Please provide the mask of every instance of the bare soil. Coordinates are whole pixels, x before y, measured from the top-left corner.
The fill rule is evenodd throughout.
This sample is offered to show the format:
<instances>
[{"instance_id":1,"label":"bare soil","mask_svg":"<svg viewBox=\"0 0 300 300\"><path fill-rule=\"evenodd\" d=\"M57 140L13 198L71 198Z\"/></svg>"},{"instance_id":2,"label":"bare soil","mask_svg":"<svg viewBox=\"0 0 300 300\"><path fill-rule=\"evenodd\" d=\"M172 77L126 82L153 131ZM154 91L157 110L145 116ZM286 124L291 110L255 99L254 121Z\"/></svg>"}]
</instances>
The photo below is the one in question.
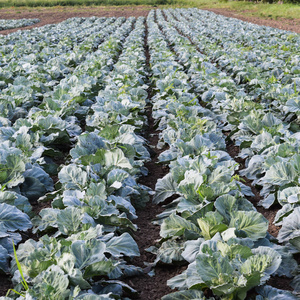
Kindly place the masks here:
<instances>
[{"instance_id":1,"label":"bare soil","mask_svg":"<svg viewBox=\"0 0 300 300\"><path fill-rule=\"evenodd\" d=\"M165 295L174 292L167 285L167 280L183 272L186 268L186 266L182 266L161 264L157 264L154 269L155 274L152 278L147 273L153 269L151 267L146 265L153 263L156 257L156 256L145 250L149 247L155 245L160 238L160 226L152 224L153 219L165 209L160 205L152 204L152 196L145 208L137 209L138 218L135 222L139 229L133 236L139 247L140 252L140 256L133 259L132 263L137 266L141 267L144 271L144 275L135 277L125 280L125 282L138 291L139 295L136 299L145 300L158 300ZM169 171L167 166L157 164L159 154L166 149L157 149L156 146L157 145L159 132L154 129L154 121L151 115L152 113L152 106L147 106L146 111L149 123L143 136L148 140L148 143L152 150L152 160L146 163L145 164L149 172L148 176L142 177L138 182L149 187L153 190L158 179L166 175Z\"/></svg>"},{"instance_id":2,"label":"bare soil","mask_svg":"<svg viewBox=\"0 0 300 300\"><path fill-rule=\"evenodd\" d=\"M12 288L13 288L13 284L11 283L11 279L9 275L5 274L0 274L0 297L6 295L8 290Z\"/></svg>"},{"instance_id":3,"label":"bare soil","mask_svg":"<svg viewBox=\"0 0 300 300\"><path fill-rule=\"evenodd\" d=\"M152 267L145 265L153 263L156 257L152 254L145 250L149 247L155 245L160 238L160 226L152 224L152 221L157 215L163 211L162 205L157 205L152 203L152 196L145 208L137 209L138 218L135 222L139 228L134 237L139 247L140 252L140 256L134 259L132 263L144 269L144 275L134 277L127 281L128 284L138 291L139 295L136 299L145 300L157 300L167 294L171 293L172 291L167 285L167 280L177 275L187 268L183 266L161 264L157 264L154 269L155 274L152 278L148 274ZM165 149L158 149L157 146L160 132L156 130L154 120L152 117L152 106L150 102L145 111L148 121L148 123L144 130L143 135L146 139L150 148L151 160L145 164L149 172L148 176L144 176L140 178L139 183L147 186L154 190L158 179L164 177L169 171L168 167L160 164L158 164L158 157ZM147 41L148 32L146 27L145 44L144 43L147 67L149 67L149 59L150 59ZM152 87L149 87L148 92L148 98L150 101L153 94Z\"/></svg>"},{"instance_id":4,"label":"bare soil","mask_svg":"<svg viewBox=\"0 0 300 300\"><path fill-rule=\"evenodd\" d=\"M136 223L139 229L133 236L139 247L140 252L140 256L133 260L133 264L138 266L144 269L144 276L140 276L131 278L128 283L139 292L139 296L137 299L147 300L158 299L167 294L172 292L172 290L166 286L166 281L172 277L178 274L176 267L171 266L155 267L155 276L151 277L147 274L151 269L151 267L146 267L145 263L153 263L156 256L146 251L147 248L156 244L156 241L160 239L159 230L160 232L160 226L152 224L152 220L164 209L159 205L152 204L152 199L150 199L145 208L137 209L138 218L135 223ZM167 168L157 164L157 158L162 151L156 148L159 132L155 131L154 126L154 121L151 116L152 112L151 106L147 106L146 112L148 119L148 125L144 134L144 136L148 141L149 145L153 151L151 160L145 164L149 172L148 176L142 177L138 182L149 187L154 191L157 180L167 174L168 170Z\"/></svg>"}]
</instances>

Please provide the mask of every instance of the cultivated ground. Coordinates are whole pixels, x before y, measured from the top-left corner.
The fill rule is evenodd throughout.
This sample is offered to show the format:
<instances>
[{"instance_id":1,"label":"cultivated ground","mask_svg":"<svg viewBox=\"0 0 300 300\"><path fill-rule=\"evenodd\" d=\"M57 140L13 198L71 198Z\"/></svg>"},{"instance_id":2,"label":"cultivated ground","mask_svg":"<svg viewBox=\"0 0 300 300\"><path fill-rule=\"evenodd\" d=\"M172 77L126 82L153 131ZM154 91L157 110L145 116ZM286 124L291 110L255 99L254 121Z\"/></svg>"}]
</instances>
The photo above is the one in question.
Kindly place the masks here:
<instances>
[{"instance_id":1,"label":"cultivated ground","mask_svg":"<svg viewBox=\"0 0 300 300\"><path fill-rule=\"evenodd\" d=\"M110 6L91 6L85 7L79 6L67 7L55 7L47 8L43 7L31 8L2 8L0 11L0 18L3 19L39 18L41 21L36 24L22 29L22 30L41 26L48 24L58 23L66 19L73 17L87 17L91 16L106 17L113 17L111 16L120 17L122 16L127 17L132 16L136 17L141 16L147 16L148 12L155 7L147 6L139 6L129 7L125 6L121 7L114 6L108 7ZM253 23L296 32L300 34L300 15L298 19L283 19L283 18L275 20L271 19L265 19L258 17L250 16L220 8L216 8L212 9L206 9L219 14ZM1 34L7 34L15 31L19 29L13 29L9 30L1 31Z\"/></svg>"},{"instance_id":2,"label":"cultivated ground","mask_svg":"<svg viewBox=\"0 0 300 300\"><path fill-rule=\"evenodd\" d=\"M6 8L0 10L0 19L38 18L42 21L34 25L20 29L23 30L48 24L58 23L66 19L73 17L87 17L91 16L106 17L113 17L146 16L153 7L145 6L138 6L134 7L65 7L43 8ZM136 234L135 238L140 248L141 253L141 257L137 258L134 264L144 268L144 261L151 263L155 257L144 250L154 244L159 237L159 228L151 224L151 220L163 209L149 202L146 209L142 209L138 211L138 219L136 223L140 229ZM175 266L171 267L161 266L156 267L156 274L150 280L148 276L133 279L127 282L141 293L139 299L148 300L159 299L164 295L172 291L166 286L166 281L177 274L182 272L185 266ZM148 115L149 127L145 135L150 144L154 149L153 160L149 163L145 165L149 170L149 175L141 180L141 183L147 185L153 189L158 178L162 177L168 172L167 168L156 164L159 153L158 149L154 148L157 143L158 138L158 134L155 130L151 116L151 107L148 107ZM286 19L281 19L273 20L243 15L230 11L222 9L207 9L216 13L254 23L292 31L300 33L300 18L292 20ZM11 287L11 283L4 276L0 276L0 296L5 294L7 289ZM273 210L266 211L261 208L260 212L272 223L275 213ZM282 288L286 288L286 283L281 279L276 282L276 278L269 284ZM232 157L236 156L239 150L232 145L228 145L227 150ZM273 236L277 236L278 228L271 225L269 231ZM2 34L7 34L19 30L18 28L0 32ZM256 203L259 199L259 192L253 189L254 194L257 196ZM149 91L149 98L151 95L151 91ZM146 55L149 55L147 48ZM146 267L145 273L148 271Z\"/></svg>"}]
</instances>

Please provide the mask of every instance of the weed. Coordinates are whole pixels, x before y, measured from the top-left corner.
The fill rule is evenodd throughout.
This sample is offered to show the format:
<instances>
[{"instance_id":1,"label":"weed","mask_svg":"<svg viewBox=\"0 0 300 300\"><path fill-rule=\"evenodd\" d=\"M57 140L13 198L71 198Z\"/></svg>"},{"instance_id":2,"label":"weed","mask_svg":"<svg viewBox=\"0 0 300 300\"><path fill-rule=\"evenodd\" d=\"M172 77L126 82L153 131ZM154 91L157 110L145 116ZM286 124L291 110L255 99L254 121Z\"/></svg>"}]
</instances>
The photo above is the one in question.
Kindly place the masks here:
<instances>
[{"instance_id":1,"label":"weed","mask_svg":"<svg viewBox=\"0 0 300 300\"><path fill-rule=\"evenodd\" d=\"M17 255L15 245L13 241L12 240L14 255L18 269L20 273L22 279L21 283L26 292L29 289L28 285L24 277L20 262L19 261L17 257ZM19 295L20 296L25 297L25 295L13 289L9 289L6 295L7 297L11 291Z\"/></svg>"}]
</instances>

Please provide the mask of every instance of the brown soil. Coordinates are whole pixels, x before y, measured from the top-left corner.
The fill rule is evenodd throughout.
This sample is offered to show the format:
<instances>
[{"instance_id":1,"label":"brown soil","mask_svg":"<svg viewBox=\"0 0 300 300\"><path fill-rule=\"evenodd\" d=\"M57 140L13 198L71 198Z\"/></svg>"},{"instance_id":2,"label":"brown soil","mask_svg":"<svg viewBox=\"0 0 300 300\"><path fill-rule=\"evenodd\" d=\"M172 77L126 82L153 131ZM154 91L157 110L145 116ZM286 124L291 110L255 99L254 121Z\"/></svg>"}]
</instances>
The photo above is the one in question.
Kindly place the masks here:
<instances>
[{"instance_id":1,"label":"brown soil","mask_svg":"<svg viewBox=\"0 0 300 300\"><path fill-rule=\"evenodd\" d=\"M139 247L140 252L140 256L133 259L132 263L137 266L141 267L144 271L144 275L130 278L129 280L125 280L125 282L138 291L139 295L136 299L145 300L157 300L167 294L173 292L167 285L167 280L177 275L186 269L186 266L166 265L156 265L154 269L155 275L151 278L147 273L153 269L149 266L146 266L145 262L149 264L153 263L156 257L156 256L146 251L147 248L156 244L156 241L160 239L159 230L160 232L160 226L152 224L152 220L160 213L163 211L162 206L153 204L151 198L145 208L137 209L138 218L135 222L139 229L133 236ZM146 163L145 164L149 172L148 176L142 177L138 182L149 187L153 190L158 179L161 178L168 173L168 168L165 166L157 164L159 154L166 149L157 149L158 136L159 132L154 129L154 121L151 115L152 113L152 109L150 105L146 109L149 124L143 136L148 140L149 144L153 150L152 160Z\"/></svg>"},{"instance_id":2,"label":"brown soil","mask_svg":"<svg viewBox=\"0 0 300 300\"><path fill-rule=\"evenodd\" d=\"M146 300L156 300L161 299L161 297L172 292L172 291L167 285L167 280L181 273L186 268L173 265L156 265L154 269L155 275L151 278L147 273L153 268L145 265L145 262L149 264L153 263L156 257L152 254L146 251L147 248L156 244L156 241L160 239L159 230L160 232L160 226L152 224L152 220L160 213L163 211L162 206L153 204L151 198L145 208L137 209L138 218L135 222L139 228L134 237L139 247L140 253L140 257L138 257L133 260L133 264L138 266L144 269L144 275L131 278L131 279L126 282L140 293L137 299ZM147 186L154 190L157 180L168 174L168 167L157 163L159 154L166 149L157 149L157 145L159 138L159 131L155 130L154 120L152 117L152 106L148 105L145 112L148 120L148 126L146 126L143 136L146 138L151 149L151 160L145 164L149 172L148 176L140 178L139 183ZM146 28L145 45L145 53L147 61L147 66L149 66L149 51L147 43L147 30ZM148 91L148 98L151 99L152 95L152 88L150 87Z\"/></svg>"},{"instance_id":3,"label":"brown soil","mask_svg":"<svg viewBox=\"0 0 300 300\"><path fill-rule=\"evenodd\" d=\"M8 34L14 32L18 30L24 30L43 26L47 24L53 24L61 22L69 18L76 17L89 17L93 16L100 17L126 17L135 16L133 17L145 16L145 18L150 10L150 8L146 6L122 7L103 7L99 6L91 7L79 7L74 6L70 7L58 7L48 8L44 7L34 8L22 8L18 9L14 8L4 8L0 10L0 19L11 19L34 18L39 18L40 22L30 26L0 31L1 34Z\"/></svg>"},{"instance_id":4,"label":"brown soil","mask_svg":"<svg viewBox=\"0 0 300 300\"><path fill-rule=\"evenodd\" d=\"M8 290L14 287L12 286L14 285L12 285L10 276L6 274L0 274L0 297L6 295Z\"/></svg>"},{"instance_id":5,"label":"brown soil","mask_svg":"<svg viewBox=\"0 0 300 300\"><path fill-rule=\"evenodd\" d=\"M272 286L278 289L293 291L293 288L290 286L291 278L288 278L284 276L281 277L277 276L272 276L267 282L267 284Z\"/></svg>"},{"instance_id":6,"label":"brown soil","mask_svg":"<svg viewBox=\"0 0 300 300\"><path fill-rule=\"evenodd\" d=\"M161 299L162 295L163 296L173 291L167 286L167 280L181 273L186 268L173 265L158 265L154 268L155 274L152 278L147 273L151 271L151 267L145 265L145 263L153 263L156 256L146 251L147 248L156 244L156 241L160 239L159 230L160 232L160 226L152 224L152 220L160 213L163 211L162 205L154 205L150 199L145 208L137 209L138 218L135 223L136 223L139 229L134 235L134 238L138 245L141 255L132 261L133 264L144 269L144 275L132 278L126 282L139 292L139 297L136 299L147 300ZM157 164L159 154L166 149L157 149L155 146L157 145L159 132L154 130L154 121L151 116L152 112L151 105L146 108L149 125L146 130L144 136L148 141L153 150L153 156L151 161L146 163L145 166L149 171L148 176L142 177L138 182L149 187L154 190L157 180L168 173L168 168Z\"/></svg>"},{"instance_id":7,"label":"brown soil","mask_svg":"<svg viewBox=\"0 0 300 300\"><path fill-rule=\"evenodd\" d=\"M217 14L224 15L224 16L239 19L248 22L260 25L263 25L275 28L277 28L285 30L293 31L297 33L300 33L300 18L298 19L291 19L279 18L276 20L264 18L257 17L253 16L249 16L242 14L237 13L237 12L225 9L217 8L205 8L205 10L211 11ZM246 14L249 11L245 11Z\"/></svg>"}]
</instances>

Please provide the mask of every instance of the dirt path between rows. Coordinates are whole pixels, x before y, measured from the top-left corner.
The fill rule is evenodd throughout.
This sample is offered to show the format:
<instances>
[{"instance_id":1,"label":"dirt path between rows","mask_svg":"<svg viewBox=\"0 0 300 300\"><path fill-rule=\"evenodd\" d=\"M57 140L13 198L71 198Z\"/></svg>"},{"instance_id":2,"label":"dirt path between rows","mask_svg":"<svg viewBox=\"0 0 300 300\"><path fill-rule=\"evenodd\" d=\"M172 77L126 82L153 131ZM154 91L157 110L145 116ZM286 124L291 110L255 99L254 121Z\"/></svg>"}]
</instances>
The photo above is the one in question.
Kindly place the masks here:
<instances>
[{"instance_id":1,"label":"dirt path between rows","mask_svg":"<svg viewBox=\"0 0 300 300\"><path fill-rule=\"evenodd\" d=\"M132 16L136 17L143 16L147 17L148 12L154 7L146 6L119 7L113 6L90 6L86 7L74 6L69 7L64 6L62 7L52 7L48 8L44 7L30 8L6 8L0 9L0 19L10 19L33 18L40 18L40 22L31 26L26 27L0 31L1 34L7 34L19 30L29 29L46 25L47 24L51 24L58 23L72 17L89 17L93 16L102 17L120 17L122 16L127 17ZM274 20L268 19L264 19L257 17L244 15L236 12L224 9L216 9L204 8L207 10L229 17L235 18L260 25L263 25L296 32L300 34L300 18L292 20L286 19L280 19Z\"/></svg>"},{"instance_id":2,"label":"dirt path between rows","mask_svg":"<svg viewBox=\"0 0 300 300\"><path fill-rule=\"evenodd\" d=\"M145 249L155 245L156 241L160 239L160 226L152 223L153 219L165 209L161 206L153 203L151 199L144 208L137 209L138 218L135 222L139 229L133 236L138 245L141 255L133 260L133 264L144 269L145 276L137 276L125 281L138 291L139 295L137 299L142 300L156 300L161 299L164 295L174 292L167 285L167 280L181 273L187 267L175 265L157 264L153 270L155 275L150 277L148 274L152 269L150 265L147 268L147 264L152 264L157 257ZM145 163L145 166L148 170L148 175L140 178L139 183L148 186L154 191L157 180L165 176L169 171L168 167L158 163L158 157L165 149L158 149L157 146L159 139L159 132L155 127L155 123L152 117L152 106L151 99L153 95L153 91L150 82L150 78L147 79L149 86L148 91L148 97L149 103L146 108L145 112L148 123L145 127L143 135L147 141L150 148L151 161ZM145 52L147 68L150 71L150 57L148 44L147 40L148 36L148 31L146 26L145 45Z\"/></svg>"},{"instance_id":3,"label":"dirt path between rows","mask_svg":"<svg viewBox=\"0 0 300 300\"><path fill-rule=\"evenodd\" d=\"M136 276L124 281L139 292L138 300L156 300L160 299L165 295L174 292L172 289L167 286L167 280L181 273L187 267L175 265L157 264L154 269L154 276L149 277L148 272L152 270L151 266L146 265L153 263L156 257L156 256L145 250L148 248L156 244L156 241L160 239L160 226L152 224L153 219L164 210L162 206L154 204L151 199L144 208L137 209L138 218L135 222L139 229L133 236L139 247L140 253L141 255L133 260L133 264L144 269L145 276ZM159 154L166 149L157 149L156 145L157 145L159 138L159 132L154 127L154 121L152 117L152 105L149 105L146 109L146 113L148 120L148 127L144 136L152 150L152 160L144 164L149 172L148 176L143 176L138 182L149 187L153 190L155 190L155 185L158 179L166 175L169 171L167 166L157 164Z\"/></svg>"}]
</instances>

